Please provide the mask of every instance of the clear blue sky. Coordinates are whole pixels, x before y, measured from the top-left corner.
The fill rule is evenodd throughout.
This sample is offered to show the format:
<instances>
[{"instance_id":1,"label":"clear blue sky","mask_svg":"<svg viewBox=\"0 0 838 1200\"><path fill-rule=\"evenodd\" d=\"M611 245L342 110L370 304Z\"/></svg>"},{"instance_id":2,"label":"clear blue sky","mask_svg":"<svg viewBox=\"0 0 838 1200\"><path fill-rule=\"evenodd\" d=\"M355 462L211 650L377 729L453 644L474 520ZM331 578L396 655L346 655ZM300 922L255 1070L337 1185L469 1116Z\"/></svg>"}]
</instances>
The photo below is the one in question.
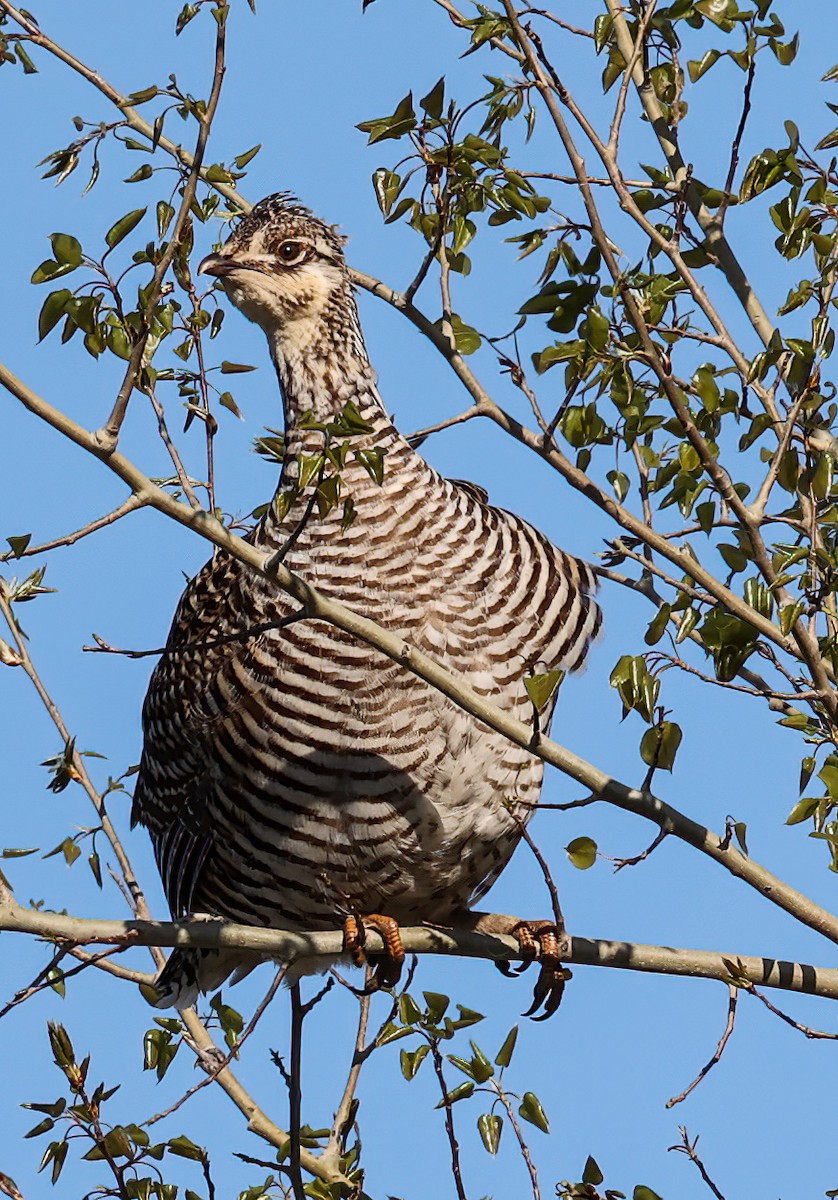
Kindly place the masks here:
<instances>
[{"instance_id":1,"label":"clear blue sky","mask_svg":"<svg viewBox=\"0 0 838 1200\"><path fill-rule=\"evenodd\" d=\"M554 1134L530 1136L546 1197L559 1179L578 1179L587 1154L595 1155L614 1189L645 1183L670 1200L708 1196L690 1163L666 1151L686 1123L725 1196L798 1199L838 1186L829 1120L834 1108L834 1043L809 1043L743 996L737 1029L721 1064L683 1105L664 1109L707 1060L724 1026L728 995L722 984L578 968L559 1015L540 1027L524 1021L508 1085L540 1094ZM382 226L370 184L372 170L395 161L392 142L367 149L355 123L390 112L409 87L422 96L443 72L456 95L469 96L484 72L503 73L508 61L477 55L459 60L465 42L430 0L378 0L362 18L357 1L264 4L256 19L239 0L231 15L229 73L210 158L226 158L263 142L242 189L250 199L286 187L349 234L351 263L399 287L409 280L422 248L410 230ZM100 784L139 758L139 713L150 663L81 654L93 630L117 646L160 645L184 580L207 556L202 542L147 512L51 557L46 581L60 591L22 609L34 656L81 746L108 756L91 767ZM56 229L88 239L154 193L119 182L146 157L105 150L101 183L83 199L84 168L59 189L39 180L38 160L73 137L72 114L111 121L114 110L65 69L37 53L38 77L4 66L2 358L29 384L92 428L103 419L121 377L121 365L107 356L95 364L73 344L36 346L37 314L45 293L27 283ZM614 876L607 861L582 874L568 864L561 847L587 833L611 856L639 852L655 831L623 814L598 807L568 814L544 813L533 828L557 872L571 933L830 963L830 948L672 838L644 865ZM754 856L828 907L836 899L821 847L782 823L797 797L798 743L758 706L668 674L663 695L685 732L675 777L659 787L675 805L720 830L728 813L748 822ZM44 1030L47 1017L65 1022L80 1052L93 1052L93 1076L126 1083L113 1102L116 1117L134 1120L166 1105L196 1078L185 1050L160 1088L141 1070L141 1040L153 1014L133 989L86 975L69 987L66 1001L45 993L3 1021L0 1169L15 1177L27 1200L49 1194L49 1182L35 1175L42 1143L19 1140L34 1122L18 1103L53 1099L60 1089ZM212 22L198 18L175 44L170 36L178 4L132 5L44 0L35 11L44 28L128 93L177 73L182 86L206 94ZM31 532L37 541L67 531L119 502L124 494L101 466L44 428L5 396L0 497L1 537ZM453 1194L430 1069L408 1086L400 1076L396 1044L374 1055L360 1086L368 1191L413 1200ZM471 424L428 442L425 453L442 471L487 485L494 502L528 516L559 544L587 558L599 552L609 526L553 474L495 430ZM1 845L51 847L94 817L80 788L48 794L40 761L60 751L59 741L21 672L0 670ZM627 782L640 782L638 718L624 722L607 677L619 655L642 651L646 603L605 588L606 631L584 676L566 684L553 730L557 739ZM822 101L836 97L818 82L835 53L835 13L827 0L800 5L778 4L789 32L801 25L801 55L792 71L761 63L743 159L764 145L784 145L783 118L795 119L810 145L832 126ZM273 491L273 469L250 454L251 438L281 419L277 390L259 331L228 312L218 356L259 366L233 382L245 421L220 413L219 500L227 511L247 513ZM415 331L381 302L361 297L362 317L385 400L405 432L437 421L468 404L449 371ZM492 1056L528 1001L531 979L505 982L489 964L425 959L415 988L441 991L490 1015L474 1036ZM483 236L456 308L478 328L499 332L534 289L538 266L517 268L503 229ZM259 1176L231 1151L267 1156L226 1099L206 1089L165 1128L211 1148L219 1197L232 1196ZM721 186L739 107L740 74L724 63L687 97L693 107L682 148L700 178ZM331 1119L349 1056L354 1004L339 991L314 1016L307 1046L304 1120L317 1127ZM99 894L80 861L73 869L32 858L8 867L21 897L84 915L122 916L123 902L109 881ZM476 1137L477 1100L456 1108L469 1197L526 1195L527 1179L507 1128L498 1160L489 1160ZM784 299L790 280L767 249L775 236L763 205L729 215L731 233L771 312ZM266 1052L287 1042L287 998L282 996L247 1049L242 1075L280 1125L286 1122L284 1090ZM546 916L549 901L525 849L493 890L489 903L498 910ZM160 446L138 396L127 427L126 451L152 475L167 473ZM117 797L111 807L157 913L166 912L144 833L127 833L128 802ZM2 936L2 999L39 969L44 949ZM597 65L580 52L559 64L581 99L602 119ZM545 123L521 160L538 170L565 168ZM484 354L472 361L501 403L526 416L518 397ZM251 1010L269 979L267 967L225 997L244 1012ZM829 1003L794 998L786 1004L803 1021L834 1028ZM659 161L646 129L629 135L625 164ZM58 1192L78 1196L95 1181L89 1171L68 1166ZM718 278L713 292L752 352L755 348ZM552 773L544 798L572 799L574 786ZM561 4L562 17L589 24L594 4ZM182 442L197 465L202 435L196 423ZM547 401L561 398L557 371L545 387ZM703 32L685 56L698 58L709 40Z\"/></svg>"}]
</instances>

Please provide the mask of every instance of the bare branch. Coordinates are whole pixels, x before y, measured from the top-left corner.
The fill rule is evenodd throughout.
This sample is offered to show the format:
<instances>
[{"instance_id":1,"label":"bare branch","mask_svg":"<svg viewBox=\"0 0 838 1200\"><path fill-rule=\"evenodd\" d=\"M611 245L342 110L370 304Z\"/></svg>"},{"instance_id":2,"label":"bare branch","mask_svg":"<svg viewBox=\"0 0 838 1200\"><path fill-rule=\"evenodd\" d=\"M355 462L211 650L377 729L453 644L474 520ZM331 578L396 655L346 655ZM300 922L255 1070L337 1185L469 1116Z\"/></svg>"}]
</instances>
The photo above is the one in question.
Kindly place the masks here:
<instances>
[{"instance_id":1,"label":"bare branch","mask_svg":"<svg viewBox=\"0 0 838 1200\"><path fill-rule=\"evenodd\" d=\"M135 946L230 948L249 950L290 964L301 958L340 956L344 947L342 930L301 933L239 925L225 920L199 920L163 921L87 919L25 908L7 900L0 901L0 929L80 945L130 942ZM730 981L730 962L736 963L737 977L759 986L838 999L838 969L724 952L703 951L570 936L563 958L567 963L653 973ZM498 961L521 961L520 943L508 931L521 922L518 917L495 914L482 914L476 928L405 927L401 931L407 953L438 954ZM375 930L368 932L371 953L384 953L385 947Z\"/></svg>"},{"instance_id":2,"label":"bare branch","mask_svg":"<svg viewBox=\"0 0 838 1200\"><path fill-rule=\"evenodd\" d=\"M734 1030L738 995L738 988L731 984L729 990L728 1012L725 1029L711 1058L701 1070L696 1078L683 1092L667 1101L666 1108L668 1109L683 1101L698 1085L713 1067L719 1062L726 1047L728 1041Z\"/></svg>"},{"instance_id":3,"label":"bare branch","mask_svg":"<svg viewBox=\"0 0 838 1200\"><path fill-rule=\"evenodd\" d=\"M678 1127L682 1140L680 1144L670 1147L669 1150L685 1153L696 1166L703 1180L718 1200L726 1199L710 1177L696 1151L698 1137L694 1138L691 1143L685 1127Z\"/></svg>"},{"instance_id":4,"label":"bare branch","mask_svg":"<svg viewBox=\"0 0 838 1200\"><path fill-rule=\"evenodd\" d=\"M60 547L72 545L81 539L113 523L126 515L143 507L143 503L136 496L132 495L114 510L90 522L74 532L33 547L28 546L19 552L10 550L0 553L0 562L41 555Z\"/></svg>"}]
</instances>

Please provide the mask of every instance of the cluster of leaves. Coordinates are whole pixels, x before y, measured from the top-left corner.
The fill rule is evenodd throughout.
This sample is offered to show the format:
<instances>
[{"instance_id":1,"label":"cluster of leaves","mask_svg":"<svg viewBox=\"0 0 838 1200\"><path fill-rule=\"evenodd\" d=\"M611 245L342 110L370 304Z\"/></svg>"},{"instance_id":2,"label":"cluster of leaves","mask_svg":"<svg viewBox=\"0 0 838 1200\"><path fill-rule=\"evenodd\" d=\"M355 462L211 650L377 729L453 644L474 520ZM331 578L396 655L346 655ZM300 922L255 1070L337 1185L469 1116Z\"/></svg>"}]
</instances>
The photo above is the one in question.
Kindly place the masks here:
<instances>
[{"instance_id":1,"label":"cluster of leaves","mask_svg":"<svg viewBox=\"0 0 838 1200\"><path fill-rule=\"evenodd\" d=\"M201 1164L204 1181L211 1185L207 1152L183 1135L154 1143L145 1129L135 1124L113 1124L103 1118L103 1108L119 1089L120 1085L108 1088L101 1082L91 1090L88 1084L90 1061L89 1055L79 1062L67 1031L59 1024L51 1022L48 1027L49 1038L55 1064L65 1076L69 1094L48 1102L32 1102L23 1106L43 1115L37 1124L26 1134L28 1138L54 1134L42 1157L39 1170L50 1168L52 1184L58 1184L71 1144L87 1147L81 1158L86 1162L106 1164L111 1180L99 1184L87 1195L112 1196L127 1200L194 1200L205 1200L205 1194L164 1181L159 1164L169 1155Z\"/></svg>"},{"instance_id":2,"label":"cluster of leaves","mask_svg":"<svg viewBox=\"0 0 838 1200\"><path fill-rule=\"evenodd\" d=\"M475 1041L469 1040L469 1056L447 1053L443 1057L465 1079L450 1089L444 1081L442 1046L451 1042L459 1031L474 1026L485 1019L483 1015L457 1004L457 1018L447 1015L451 1002L447 995L423 991L424 1008L406 991L399 998L397 1018L383 1027L378 1037L379 1046L410 1037L419 1041L411 1049L403 1048L400 1052L400 1068L405 1079L412 1082L428 1057L434 1063L443 1094L436 1107L450 1110L453 1105L477 1095L488 1098L488 1107L476 1117L477 1132L486 1151L493 1156L498 1153L505 1119L514 1120L513 1100L517 1103L517 1116L545 1133L549 1133L549 1122L538 1096L530 1090L520 1094L506 1090L503 1074L511 1063L518 1035L517 1025L510 1030L494 1058L490 1059Z\"/></svg>"},{"instance_id":3,"label":"cluster of leaves","mask_svg":"<svg viewBox=\"0 0 838 1200\"><path fill-rule=\"evenodd\" d=\"M321 518L325 517L342 502L341 524L344 531L350 527L358 513L352 496L343 497L342 473L349 462L357 463L379 487L384 481L386 451L371 440L372 426L361 414L354 402L348 401L338 413L327 421L320 421L310 412L303 414L296 427L303 431L312 431L322 436L322 448L312 452L301 452L296 459L298 470L294 479L285 480L269 505L263 505L254 510L253 516L260 519L270 508L280 523L305 499L300 519L290 537L295 539L314 507ZM285 438L279 431L269 430L268 436L256 439L255 450L269 461L282 463L285 455Z\"/></svg>"},{"instance_id":4,"label":"cluster of leaves","mask_svg":"<svg viewBox=\"0 0 838 1200\"><path fill-rule=\"evenodd\" d=\"M834 281L838 263L838 177L834 162L817 157L838 143L833 129L809 152L792 122L785 122L788 144L755 153L736 186L734 173L753 75L761 55L788 67L798 47L768 0L741 6L734 0L680 0L657 9L648 21L649 81L665 119L674 126L688 114L685 92L725 58L744 73L746 106L728 180L706 183L690 175L687 187L722 226L728 208L748 206L772 190L782 193L769 207L778 255L788 263L808 259L815 269L793 285L779 314L809 318L809 333L778 331L746 368L711 350L716 330L696 307L697 278L717 262L668 165L641 164L646 180L626 186L626 209L634 213L644 241L639 259L623 259L619 282L604 274L601 247L586 217L551 213L551 225L538 225L510 238L524 259L537 253L542 260L536 290L519 306L517 330L535 337L543 322L556 339L532 351L533 367L539 377L563 366L559 403L544 435L571 452L577 468L596 477L603 458L618 461L601 472L620 506L638 499L648 511L689 522L682 546L697 563L720 563L719 579L742 600L735 608L702 593L687 570L658 598L642 655L623 655L611 677L626 711L637 711L648 725L639 752L650 771L673 768L682 733L657 704L661 668L683 665L682 653L694 645L703 651L719 684L730 685L755 656L776 664L776 653L759 634L757 620L772 621L781 637L795 636L804 621L818 629L818 651L832 672L838 670L838 627L831 616L838 593L838 513L834 446L822 436L838 418L833 386L825 377L834 342ZM455 272L471 269L464 250L478 233L474 214L489 210L491 226L538 216L549 207L509 154L514 124L523 122L521 145L533 130L529 83L488 78L491 90L471 106L446 105L443 80L420 102L418 114L408 94L390 115L360 125L372 144L390 140L410 143L405 159L374 174L375 192L386 222L405 218ZM768 482L768 498L759 500L770 522L789 535L768 545L769 569L748 525L736 517L713 469L714 463L725 464L731 492L744 504L753 499L757 482ZM610 91L626 69L613 17L605 12L593 24L593 50L604 59L602 90ZM807 712L784 714L782 723L801 730L816 748L834 755L838 730L816 701ZM465 21L473 50L491 40L515 44L505 14L480 4L476 16ZM800 801L793 820L815 820L815 834L835 850L834 797L829 793ZM811 687L801 660L778 666L771 696ZM631 314L637 308L683 406L677 413ZM604 556L610 569L648 554L641 537L622 537ZM681 67L682 48L701 30L714 30L728 43L710 47ZM528 683L536 710L548 703L553 684L538 676ZM624 13L633 40L650 15L631 5ZM467 114L484 114L477 133L463 136ZM782 442L772 406L792 431ZM476 332L461 349L478 349L481 338ZM838 82L837 67L824 80ZM458 315L457 329L470 329Z\"/></svg>"},{"instance_id":5,"label":"cluster of leaves","mask_svg":"<svg viewBox=\"0 0 838 1200\"><path fill-rule=\"evenodd\" d=\"M423 236L432 254L443 256L450 271L466 276L471 271L471 258L464 252L479 232L476 218L487 212L490 227L537 216L547 210L550 200L538 193L530 181L509 165L509 154L501 138L504 123L525 110L530 132L534 115L526 86L487 76L491 90L477 102L460 109L454 100L445 101L445 81L442 77L419 103L421 114L416 112L411 92L400 101L392 114L360 123L358 129L368 134L369 145L392 139L408 141L410 150L393 168L379 168L373 175L375 194L386 224L402 219ZM455 313L450 317L457 348L463 354L473 353L481 344L480 336ZM486 110L483 122L467 133L467 117L477 107Z\"/></svg>"},{"instance_id":6,"label":"cluster of leaves","mask_svg":"<svg viewBox=\"0 0 838 1200\"><path fill-rule=\"evenodd\" d=\"M597 1190L604 1181L604 1175L595 1159L590 1155L586 1161L581 1180L577 1182L563 1181L557 1185L556 1196L561 1200L626 1200L626 1193L609 1188L601 1192ZM636 1185L632 1192L631 1200L663 1200L658 1194L646 1185Z\"/></svg>"}]
</instances>

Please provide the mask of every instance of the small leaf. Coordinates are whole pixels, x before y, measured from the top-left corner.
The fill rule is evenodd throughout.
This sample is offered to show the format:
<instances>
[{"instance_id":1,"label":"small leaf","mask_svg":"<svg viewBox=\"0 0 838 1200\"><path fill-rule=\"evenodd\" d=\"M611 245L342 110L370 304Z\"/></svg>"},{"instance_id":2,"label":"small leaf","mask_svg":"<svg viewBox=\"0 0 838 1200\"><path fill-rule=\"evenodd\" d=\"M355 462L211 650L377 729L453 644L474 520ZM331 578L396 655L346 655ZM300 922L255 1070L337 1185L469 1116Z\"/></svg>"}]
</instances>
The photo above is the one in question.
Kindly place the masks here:
<instances>
[{"instance_id":1,"label":"small leaf","mask_svg":"<svg viewBox=\"0 0 838 1200\"><path fill-rule=\"evenodd\" d=\"M502 1116L487 1113L480 1116L477 1121L477 1128L484 1146L490 1155L497 1155L503 1126Z\"/></svg>"},{"instance_id":2,"label":"small leaf","mask_svg":"<svg viewBox=\"0 0 838 1200\"><path fill-rule=\"evenodd\" d=\"M32 535L30 534L15 536L6 539L12 551L14 558L20 558L29 545Z\"/></svg>"},{"instance_id":3,"label":"small leaf","mask_svg":"<svg viewBox=\"0 0 838 1200\"><path fill-rule=\"evenodd\" d=\"M250 372L258 369L254 366L236 363L225 360L221 362L220 371L223 374L233 374Z\"/></svg>"},{"instance_id":4,"label":"small leaf","mask_svg":"<svg viewBox=\"0 0 838 1200\"><path fill-rule=\"evenodd\" d=\"M80 242L74 236L64 233L52 233L50 239L54 256L57 262L62 265L79 266L82 261L82 248Z\"/></svg>"},{"instance_id":5,"label":"small leaf","mask_svg":"<svg viewBox=\"0 0 838 1200\"><path fill-rule=\"evenodd\" d=\"M400 1064L402 1073L405 1079L410 1081L414 1079L422 1063L430 1051L430 1047L425 1043L413 1051L402 1050L400 1053Z\"/></svg>"},{"instance_id":6,"label":"small leaf","mask_svg":"<svg viewBox=\"0 0 838 1200\"><path fill-rule=\"evenodd\" d=\"M436 1104L434 1108L439 1109L455 1103L460 1100L470 1097L474 1093L475 1085L472 1081L466 1081L447 1093L445 1097Z\"/></svg>"},{"instance_id":7,"label":"small leaf","mask_svg":"<svg viewBox=\"0 0 838 1200\"><path fill-rule=\"evenodd\" d=\"M597 855L597 843L589 837L583 836L574 839L565 847L570 863L580 870L586 870L594 865Z\"/></svg>"},{"instance_id":8,"label":"small leaf","mask_svg":"<svg viewBox=\"0 0 838 1200\"><path fill-rule=\"evenodd\" d=\"M596 1186L603 1182L604 1178L603 1174L597 1162L592 1156L588 1156L583 1173L582 1179L582 1183Z\"/></svg>"},{"instance_id":9,"label":"small leaf","mask_svg":"<svg viewBox=\"0 0 838 1200\"><path fill-rule=\"evenodd\" d=\"M445 79L443 75L437 82L427 95L420 100L420 105L424 112L432 119L439 119L441 115L444 99Z\"/></svg>"},{"instance_id":10,"label":"small leaf","mask_svg":"<svg viewBox=\"0 0 838 1200\"><path fill-rule=\"evenodd\" d=\"M662 721L647 730L641 741L640 748L641 759L649 766L664 770L672 771L676 755L682 739L682 731L676 723L668 721Z\"/></svg>"},{"instance_id":11,"label":"small leaf","mask_svg":"<svg viewBox=\"0 0 838 1200\"><path fill-rule=\"evenodd\" d=\"M52 329L56 326L66 310L67 302L72 300L72 292L68 289L60 289L49 293L40 311L38 322L39 340L43 340Z\"/></svg>"},{"instance_id":12,"label":"small leaf","mask_svg":"<svg viewBox=\"0 0 838 1200\"><path fill-rule=\"evenodd\" d=\"M816 813L820 800L816 797L804 797L798 801L791 811L785 822L786 825L794 825L802 822Z\"/></svg>"},{"instance_id":13,"label":"small leaf","mask_svg":"<svg viewBox=\"0 0 838 1200\"><path fill-rule=\"evenodd\" d=\"M540 712L544 709L559 687L566 673L560 670L552 670L543 674L526 676L524 680L526 692L536 709Z\"/></svg>"},{"instance_id":14,"label":"small leaf","mask_svg":"<svg viewBox=\"0 0 838 1200\"><path fill-rule=\"evenodd\" d=\"M496 1065L502 1068L508 1067L511 1061L518 1035L518 1026L516 1025L511 1029L503 1043L494 1061Z\"/></svg>"},{"instance_id":15,"label":"small leaf","mask_svg":"<svg viewBox=\"0 0 838 1200\"><path fill-rule=\"evenodd\" d=\"M247 151L237 156L233 160L237 168L242 169L257 155L263 145L259 143Z\"/></svg>"},{"instance_id":16,"label":"small leaf","mask_svg":"<svg viewBox=\"0 0 838 1200\"><path fill-rule=\"evenodd\" d=\"M122 217L109 229L105 236L107 246L112 249L129 234L140 223L148 208L141 209L133 210Z\"/></svg>"},{"instance_id":17,"label":"small leaf","mask_svg":"<svg viewBox=\"0 0 838 1200\"><path fill-rule=\"evenodd\" d=\"M151 165L147 163L140 167L127 178L123 182L130 183L141 181L148 179L152 176L153 172Z\"/></svg>"},{"instance_id":18,"label":"small leaf","mask_svg":"<svg viewBox=\"0 0 838 1200\"><path fill-rule=\"evenodd\" d=\"M167 1143L169 1152L178 1156L196 1161L204 1161L206 1158L206 1152L184 1135L171 1139Z\"/></svg>"},{"instance_id":19,"label":"small leaf","mask_svg":"<svg viewBox=\"0 0 838 1200\"><path fill-rule=\"evenodd\" d=\"M431 992L422 992L427 1006L428 1016L431 1022L435 1024L442 1020L449 1005L450 1000L447 995Z\"/></svg>"},{"instance_id":20,"label":"small leaf","mask_svg":"<svg viewBox=\"0 0 838 1200\"><path fill-rule=\"evenodd\" d=\"M549 1133L549 1122L539 1099L533 1092L528 1091L524 1093L521 1104L518 1109L519 1115L545 1133Z\"/></svg>"}]
</instances>

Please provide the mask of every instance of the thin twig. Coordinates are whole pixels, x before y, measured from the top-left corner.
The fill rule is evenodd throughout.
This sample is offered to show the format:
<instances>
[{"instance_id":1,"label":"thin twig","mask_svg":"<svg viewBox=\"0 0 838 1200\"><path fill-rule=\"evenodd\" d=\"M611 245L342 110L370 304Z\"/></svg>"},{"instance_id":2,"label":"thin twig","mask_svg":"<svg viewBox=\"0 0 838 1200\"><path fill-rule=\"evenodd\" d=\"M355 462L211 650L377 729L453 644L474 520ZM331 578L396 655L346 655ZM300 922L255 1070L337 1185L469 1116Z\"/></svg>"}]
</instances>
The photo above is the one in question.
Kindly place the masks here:
<instances>
[{"instance_id":1,"label":"thin twig","mask_svg":"<svg viewBox=\"0 0 838 1200\"><path fill-rule=\"evenodd\" d=\"M416 449L431 435L466 422L482 414L480 409L477 405L473 405L460 413L431 426L422 429L408 435L406 439L412 448Z\"/></svg>"},{"instance_id":2,"label":"thin twig","mask_svg":"<svg viewBox=\"0 0 838 1200\"><path fill-rule=\"evenodd\" d=\"M709 1072L720 1060L734 1029L738 996L738 988L731 984L728 989L729 993L728 1009L725 1029L711 1058L703 1067L696 1078L683 1092L667 1101L666 1108L668 1109L683 1101L698 1085Z\"/></svg>"},{"instance_id":3,"label":"thin twig","mask_svg":"<svg viewBox=\"0 0 838 1200\"><path fill-rule=\"evenodd\" d=\"M643 851L637 855L632 857L619 859L615 860L614 869L615 874L624 868L634 866L646 860L653 852L665 839L669 834L669 830L663 829L658 834L650 845Z\"/></svg>"},{"instance_id":4,"label":"thin twig","mask_svg":"<svg viewBox=\"0 0 838 1200\"><path fill-rule=\"evenodd\" d=\"M505 1110L518 1142L521 1153L529 1174L532 1188L533 1200L541 1200L541 1196L537 1172L529 1147L524 1137L522 1129L510 1100L497 1080L493 1078L489 1082Z\"/></svg>"},{"instance_id":5,"label":"thin twig","mask_svg":"<svg viewBox=\"0 0 838 1200\"><path fill-rule=\"evenodd\" d=\"M212 1067L203 1080L190 1088L175 1102L166 1109L156 1114L142 1123L143 1127L149 1127L172 1114L183 1106L196 1093L216 1080L221 1071L227 1068L234 1058L238 1059L242 1047L254 1030L260 1019L272 1001L285 975L287 968L283 966L276 973L267 991L241 1035L217 1065Z\"/></svg>"},{"instance_id":6,"label":"thin twig","mask_svg":"<svg viewBox=\"0 0 838 1200\"><path fill-rule=\"evenodd\" d=\"M359 1014L352 1060L344 1090L333 1120L328 1144L324 1153L326 1157L339 1155L343 1150L351 1123L350 1118L361 1070L370 1052L366 1046L366 1038L371 1000L371 994L362 994L359 998ZM367 966L367 975L366 986L370 984L373 970Z\"/></svg>"},{"instance_id":7,"label":"thin twig","mask_svg":"<svg viewBox=\"0 0 838 1200\"><path fill-rule=\"evenodd\" d=\"M216 638L202 639L180 643L172 647L167 646L144 650L132 650L113 647L96 634L92 635L96 643L96 646L83 646L82 651L90 653L107 653L126 657L130 659L139 659L167 654L173 656L197 649L204 649L237 643L242 643L270 631L283 629L305 618L306 612L301 609L282 618L250 626L241 631Z\"/></svg>"},{"instance_id":8,"label":"thin twig","mask_svg":"<svg viewBox=\"0 0 838 1200\"><path fill-rule=\"evenodd\" d=\"M437 1040L431 1037L428 1041L436 1075L440 1086L445 1117L445 1127L450 1149L453 1177L458 1200L467 1200L466 1194L463 1183L459 1152L459 1146L455 1130L452 1111L453 1107L444 1075L442 1057Z\"/></svg>"},{"instance_id":9,"label":"thin twig","mask_svg":"<svg viewBox=\"0 0 838 1200\"><path fill-rule=\"evenodd\" d=\"M812 1028L799 1022L772 1004L753 984L744 983L740 986L758 999L775 1015L790 1026L803 1034L807 1039L816 1040L838 1040L838 1033L823 1031Z\"/></svg>"},{"instance_id":10,"label":"thin twig","mask_svg":"<svg viewBox=\"0 0 838 1200\"><path fill-rule=\"evenodd\" d=\"M290 1061L291 1065L288 1082L289 1100L290 1166L290 1176L294 1200L305 1200L300 1159L301 1102L302 1098L301 1082L302 1030L305 1015L301 999L299 982L295 982L290 989L291 1011Z\"/></svg>"},{"instance_id":11,"label":"thin twig","mask_svg":"<svg viewBox=\"0 0 838 1200\"><path fill-rule=\"evenodd\" d=\"M205 151L220 98L225 69L226 22L221 20L217 23L214 70L211 91L204 113L198 115L199 131L195 149L169 240L164 247L144 295L142 310L142 328L134 345L124 378L109 418L96 435L100 448L111 453L116 447L131 395L141 370L152 325L152 312L161 294L164 279L178 251L190 220ZM3 5L9 12L10 6Z\"/></svg>"},{"instance_id":12,"label":"thin twig","mask_svg":"<svg viewBox=\"0 0 838 1200\"><path fill-rule=\"evenodd\" d=\"M696 1149L698 1136L691 1143L685 1127L678 1127L682 1138L682 1143L668 1148L671 1151L681 1152L687 1155L697 1168L703 1180L718 1200L725 1200L724 1196L709 1176L703 1163L697 1154Z\"/></svg>"},{"instance_id":13,"label":"thin twig","mask_svg":"<svg viewBox=\"0 0 838 1200\"><path fill-rule=\"evenodd\" d=\"M41 555L58 548L72 545L83 538L113 523L128 514L144 506L144 502L134 495L132 495L114 510L90 522L74 532L33 547L28 546L19 552L8 550L0 553L0 562Z\"/></svg>"}]
</instances>

